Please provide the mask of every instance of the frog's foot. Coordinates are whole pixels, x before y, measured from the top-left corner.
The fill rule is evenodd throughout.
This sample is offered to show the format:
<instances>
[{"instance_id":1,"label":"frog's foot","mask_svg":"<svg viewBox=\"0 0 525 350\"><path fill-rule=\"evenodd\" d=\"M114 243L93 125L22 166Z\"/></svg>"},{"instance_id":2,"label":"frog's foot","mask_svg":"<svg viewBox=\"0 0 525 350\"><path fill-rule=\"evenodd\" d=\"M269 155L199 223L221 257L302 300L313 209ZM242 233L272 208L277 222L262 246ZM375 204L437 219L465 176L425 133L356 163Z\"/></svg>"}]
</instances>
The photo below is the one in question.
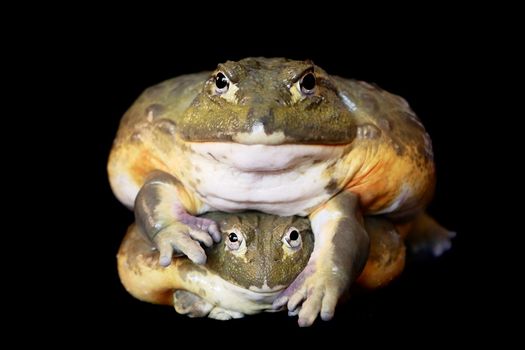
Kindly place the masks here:
<instances>
[{"instance_id":1,"label":"frog's foot","mask_svg":"<svg viewBox=\"0 0 525 350\"><path fill-rule=\"evenodd\" d=\"M291 314L300 306L298 322L300 327L310 326L319 314L324 321L329 320L333 317L338 300L345 290L361 272L368 256L369 244L369 238L361 223L357 208L359 200L355 194L348 192L342 192L333 198L320 209L310 215L311 226L315 236L315 244L313 252L306 267L289 287L279 295L273 304L274 310L286 305Z\"/></svg>"},{"instance_id":2,"label":"frog's foot","mask_svg":"<svg viewBox=\"0 0 525 350\"><path fill-rule=\"evenodd\" d=\"M195 263L202 264L206 262L206 255L199 242L210 247L214 241L219 243L221 236L217 224L212 220L205 218L200 218L190 215L186 210L180 198L189 197L181 182L169 174L158 171L151 174L137 195L135 202L135 214L137 225L150 239L154 241L160 253L159 258L160 265L166 266L171 263L173 252L184 254Z\"/></svg>"},{"instance_id":3,"label":"frog's foot","mask_svg":"<svg viewBox=\"0 0 525 350\"><path fill-rule=\"evenodd\" d=\"M332 274L329 269L316 269L316 262L310 262L308 266L303 270L292 284L284 291L279 296L272 305L276 309L280 308L286 304L290 316L298 315L298 323L300 327L306 327L312 325L319 314L324 321L332 319L339 298L348 283L348 278L339 278L336 273Z\"/></svg>"},{"instance_id":4,"label":"frog's foot","mask_svg":"<svg viewBox=\"0 0 525 350\"><path fill-rule=\"evenodd\" d=\"M216 307L211 310L211 311L208 316L210 318L218 320L226 320L243 318L244 314L243 313L231 310L224 309L220 307Z\"/></svg>"},{"instance_id":5,"label":"frog's foot","mask_svg":"<svg viewBox=\"0 0 525 350\"><path fill-rule=\"evenodd\" d=\"M448 230L443 227L427 214L423 213L418 216L414 221L413 226L407 237L411 251L414 253L422 253L429 252L436 257L441 255L451 248L452 244L451 240L456 236L456 233Z\"/></svg>"},{"instance_id":6,"label":"frog's foot","mask_svg":"<svg viewBox=\"0 0 525 350\"><path fill-rule=\"evenodd\" d=\"M193 217L187 220L195 223L190 225L179 222L173 222L158 232L152 239L156 244L159 251L159 264L162 266L168 266L171 262L174 253L186 255L191 261L197 264L204 264L206 261L206 255L204 250L198 242L202 243L209 248L213 244L213 240L220 241L220 235L216 223L211 220ZM202 227L206 228L206 231L202 230ZM185 214L189 217L191 215Z\"/></svg>"},{"instance_id":7,"label":"frog's foot","mask_svg":"<svg viewBox=\"0 0 525 350\"><path fill-rule=\"evenodd\" d=\"M209 314L212 309L213 309L213 305L209 303L197 295L187 291L183 290L178 290L173 293L173 304L175 309L177 313L187 315L192 318L197 317L204 317Z\"/></svg>"},{"instance_id":8,"label":"frog's foot","mask_svg":"<svg viewBox=\"0 0 525 350\"><path fill-rule=\"evenodd\" d=\"M176 212L175 217L181 223L187 225L190 229L195 230L201 231L209 234L216 241L220 241L221 235L216 222L210 219L206 218L202 218L193 216L186 212L183 208L179 208Z\"/></svg>"}]
</instances>

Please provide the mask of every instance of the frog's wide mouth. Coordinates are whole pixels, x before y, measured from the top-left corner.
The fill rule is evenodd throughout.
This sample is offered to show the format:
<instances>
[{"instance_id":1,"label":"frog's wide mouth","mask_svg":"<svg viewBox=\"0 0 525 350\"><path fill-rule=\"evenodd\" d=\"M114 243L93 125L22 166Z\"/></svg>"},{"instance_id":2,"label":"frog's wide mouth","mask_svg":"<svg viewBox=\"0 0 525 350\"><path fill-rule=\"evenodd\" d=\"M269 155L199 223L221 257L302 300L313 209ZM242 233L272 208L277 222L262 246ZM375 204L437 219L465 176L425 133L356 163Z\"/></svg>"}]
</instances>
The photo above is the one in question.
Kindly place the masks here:
<instances>
[{"instance_id":1,"label":"frog's wide mouth","mask_svg":"<svg viewBox=\"0 0 525 350\"><path fill-rule=\"evenodd\" d=\"M250 172L277 172L295 168L305 164L311 164L340 159L350 145L295 144L268 145L258 144L249 145L245 144L226 142L192 142L189 143L192 150L201 156L213 162L221 163L241 171Z\"/></svg>"}]
</instances>

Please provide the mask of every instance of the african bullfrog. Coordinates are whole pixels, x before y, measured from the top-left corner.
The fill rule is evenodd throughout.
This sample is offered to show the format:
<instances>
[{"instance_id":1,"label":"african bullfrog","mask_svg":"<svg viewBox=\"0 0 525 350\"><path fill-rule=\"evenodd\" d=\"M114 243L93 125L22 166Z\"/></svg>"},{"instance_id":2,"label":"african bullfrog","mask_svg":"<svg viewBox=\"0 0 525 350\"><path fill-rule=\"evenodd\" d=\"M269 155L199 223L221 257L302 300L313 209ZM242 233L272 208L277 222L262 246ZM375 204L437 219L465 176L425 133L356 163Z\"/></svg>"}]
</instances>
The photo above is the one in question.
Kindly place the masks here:
<instances>
[{"instance_id":1,"label":"african bullfrog","mask_svg":"<svg viewBox=\"0 0 525 350\"><path fill-rule=\"evenodd\" d=\"M308 218L294 217L281 217L253 212L240 214L208 213L203 216L220 224L222 241L206 249L207 261L204 265L193 264L187 257L173 258L173 262L165 268L158 264L158 251L153 249L151 242L142 234L137 226L130 227L118 253L119 273L123 284L130 293L141 300L164 304L175 304L176 310L181 313L188 313L193 316L208 316L222 319L272 310L272 303L275 298L302 270L306 266L314 245ZM185 306L190 295L198 301Z\"/></svg>"},{"instance_id":2,"label":"african bullfrog","mask_svg":"<svg viewBox=\"0 0 525 350\"><path fill-rule=\"evenodd\" d=\"M123 116L108 162L109 179L114 193L123 204L134 209L137 227L159 248L159 265L169 266L173 253L182 253L198 265L206 263L206 254L200 243L209 246L222 239L216 221L198 216L213 211L233 212L251 210L284 216L298 215L309 218L315 239L314 249L305 268L274 302L276 310L285 305L291 312L300 308L298 323L302 326L311 325L319 314L324 321L332 318L339 297L362 272L369 253L369 236L363 225L363 216L375 216L385 234L392 231L422 238L423 245L438 253L448 246L450 233L427 216L424 210L433 193L435 174L431 141L422 124L404 99L367 83L330 75L310 61L298 61L281 58L248 58L235 62L220 63L215 71L180 76L148 88Z\"/></svg>"},{"instance_id":3,"label":"african bullfrog","mask_svg":"<svg viewBox=\"0 0 525 350\"><path fill-rule=\"evenodd\" d=\"M221 229L221 243L206 248L207 262L203 265L194 264L186 256L174 257L169 267L161 267L158 260L159 252L135 224L130 227L117 255L119 274L124 286L132 295L141 300L161 304L174 305L177 312L194 317L208 317L225 320L265 311L276 311L271 305L281 291L289 285L306 266L314 246L314 239L308 218L297 217L282 217L256 212L248 212L233 214L214 212L202 216L218 223ZM377 223L373 217L366 217L365 226L370 235L371 251L365 268L357 283L365 288L374 288L385 285L398 275L404 267L405 249L401 237L395 233L384 235L376 229Z\"/></svg>"}]
</instances>

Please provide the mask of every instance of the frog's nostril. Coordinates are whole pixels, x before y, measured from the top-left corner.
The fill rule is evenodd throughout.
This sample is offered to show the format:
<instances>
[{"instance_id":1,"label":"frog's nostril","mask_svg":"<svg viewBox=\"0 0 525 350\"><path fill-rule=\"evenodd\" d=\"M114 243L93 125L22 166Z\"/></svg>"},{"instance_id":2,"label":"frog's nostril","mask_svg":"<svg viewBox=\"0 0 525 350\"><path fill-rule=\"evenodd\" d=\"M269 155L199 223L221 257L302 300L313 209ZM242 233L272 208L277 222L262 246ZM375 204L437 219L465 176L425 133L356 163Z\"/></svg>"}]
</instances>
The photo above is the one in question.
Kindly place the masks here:
<instances>
[{"instance_id":1,"label":"frog's nostril","mask_svg":"<svg viewBox=\"0 0 525 350\"><path fill-rule=\"evenodd\" d=\"M269 113L263 116L258 118L259 123L260 123L265 126L268 126L272 124L274 119L273 113L271 109L269 112Z\"/></svg>"},{"instance_id":2,"label":"frog's nostril","mask_svg":"<svg viewBox=\"0 0 525 350\"><path fill-rule=\"evenodd\" d=\"M261 125L267 126L273 123L274 119L274 112L272 108L251 108L248 112L248 119L249 123L253 125L256 124L263 124Z\"/></svg>"}]
</instances>

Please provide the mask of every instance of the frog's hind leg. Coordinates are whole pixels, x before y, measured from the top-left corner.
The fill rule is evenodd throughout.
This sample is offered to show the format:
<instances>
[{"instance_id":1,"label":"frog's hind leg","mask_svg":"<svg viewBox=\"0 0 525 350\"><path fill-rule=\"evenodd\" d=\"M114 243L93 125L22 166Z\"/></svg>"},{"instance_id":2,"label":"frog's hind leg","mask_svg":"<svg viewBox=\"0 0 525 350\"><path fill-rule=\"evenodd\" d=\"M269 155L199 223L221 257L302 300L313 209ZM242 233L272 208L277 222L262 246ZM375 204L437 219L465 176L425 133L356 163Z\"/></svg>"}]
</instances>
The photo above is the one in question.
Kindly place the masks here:
<instances>
[{"instance_id":1,"label":"frog's hind leg","mask_svg":"<svg viewBox=\"0 0 525 350\"><path fill-rule=\"evenodd\" d=\"M185 290L176 290L173 294L173 304L175 309L177 313L186 315L190 317L203 317L207 316L214 307L213 305L205 300L199 296L195 294Z\"/></svg>"},{"instance_id":2,"label":"frog's hind leg","mask_svg":"<svg viewBox=\"0 0 525 350\"><path fill-rule=\"evenodd\" d=\"M452 243L451 240L456 236L455 232L446 229L440 225L431 217L423 212L416 216L414 220L410 223L406 238L408 244L412 253L422 253L429 252L434 256L439 256L451 248Z\"/></svg>"},{"instance_id":3,"label":"frog's hind leg","mask_svg":"<svg viewBox=\"0 0 525 350\"><path fill-rule=\"evenodd\" d=\"M359 285L368 289L372 289L385 286L395 278L403 271L405 263L405 245L403 240L390 220L384 217L377 217L369 216L365 218L365 228L369 236L370 242L370 252L364 269L357 281Z\"/></svg>"},{"instance_id":4,"label":"frog's hind leg","mask_svg":"<svg viewBox=\"0 0 525 350\"><path fill-rule=\"evenodd\" d=\"M228 310L218 306L213 305L194 293L184 290L176 290L173 294L173 304L177 313L186 315L192 318L197 317L203 317L207 316L210 318L218 320L225 320L236 319L244 317L244 314L238 311Z\"/></svg>"},{"instance_id":5,"label":"frog's hind leg","mask_svg":"<svg viewBox=\"0 0 525 350\"><path fill-rule=\"evenodd\" d=\"M168 305L172 303L171 296L174 286L177 284L174 278L177 274L177 266L174 264L167 268L160 266L158 262L158 251L154 249L151 243L139 230L137 226L134 224L129 227L128 231L121 244L117 257L119 277L126 290L137 299L148 302Z\"/></svg>"},{"instance_id":6,"label":"frog's hind leg","mask_svg":"<svg viewBox=\"0 0 525 350\"><path fill-rule=\"evenodd\" d=\"M217 306L217 307L213 308L209 314L208 317L213 319L225 321L224 320L236 319L243 318L244 314L240 312L231 310L228 310Z\"/></svg>"}]
</instances>

